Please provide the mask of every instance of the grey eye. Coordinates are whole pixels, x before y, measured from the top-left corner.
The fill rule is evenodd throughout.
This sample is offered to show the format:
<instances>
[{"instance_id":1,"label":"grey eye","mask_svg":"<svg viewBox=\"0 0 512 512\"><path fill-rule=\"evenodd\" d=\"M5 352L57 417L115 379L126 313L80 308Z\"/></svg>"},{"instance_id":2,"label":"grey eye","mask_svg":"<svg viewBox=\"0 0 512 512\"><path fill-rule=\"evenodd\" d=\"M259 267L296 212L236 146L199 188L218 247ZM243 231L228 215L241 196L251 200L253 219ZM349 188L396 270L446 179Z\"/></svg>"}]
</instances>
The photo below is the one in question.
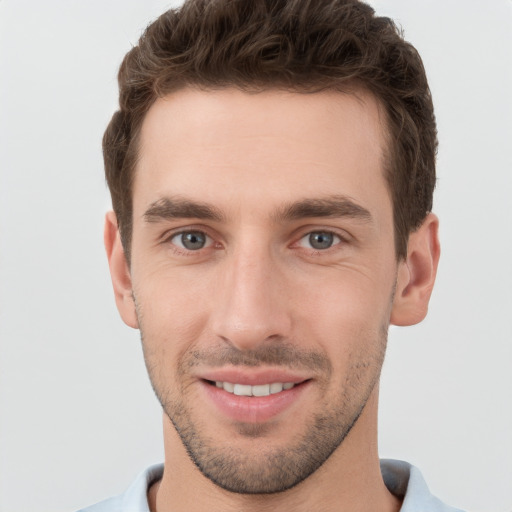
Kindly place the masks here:
<instances>
[{"instance_id":1,"label":"grey eye","mask_svg":"<svg viewBox=\"0 0 512 512\"><path fill-rule=\"evenodd\" d=\"M318 232L312 232L306 235L301 239L300 244L302 247L311 248L318 250L324 250L328 249L341 241L340 237L330 232L316 231Z\"/></svg>"},{"instance_id":2,"label":"grey eye","mask_svg":"<svg viewBox=\"0 0 512 512\"><path fill-rule=\"evenodd\" d=\"M172 243L184 249L192 251L196 251L201 249L205 247L211 243L211 239L204 233L199 231L191 231L179 233L172 237Z\"/></svg>"}]
</instances>

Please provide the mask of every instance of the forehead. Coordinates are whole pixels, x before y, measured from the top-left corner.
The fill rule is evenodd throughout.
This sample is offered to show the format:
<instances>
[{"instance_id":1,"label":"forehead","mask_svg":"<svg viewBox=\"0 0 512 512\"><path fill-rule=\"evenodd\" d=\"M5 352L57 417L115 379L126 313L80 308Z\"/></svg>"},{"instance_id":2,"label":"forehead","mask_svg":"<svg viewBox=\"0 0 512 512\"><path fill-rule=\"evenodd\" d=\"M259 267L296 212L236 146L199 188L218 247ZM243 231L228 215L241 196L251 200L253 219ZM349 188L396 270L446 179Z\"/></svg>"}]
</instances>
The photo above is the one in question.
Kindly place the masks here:
<instances>
[{"instance_id":1,"label":"forehead","mask_svg":"<svg viewBox=\"0 0 512 512\"><path fill-rule=\"evenodd\" d=\"M345 93L330 91L306 94L277 90L249 93L234 89L208 91L186 88L157 100L147 114L141 129L139 156L134 185L134 209L148 204L166 196L186 195L202 201L216 202L221 207L224 200L232 206L236 197L259 204L294 200L297 196L342 194L364 200L369 192L388 196L383 170L385 139L385 121L377 100L368 92Z\"/></svg>"}]
</instances>

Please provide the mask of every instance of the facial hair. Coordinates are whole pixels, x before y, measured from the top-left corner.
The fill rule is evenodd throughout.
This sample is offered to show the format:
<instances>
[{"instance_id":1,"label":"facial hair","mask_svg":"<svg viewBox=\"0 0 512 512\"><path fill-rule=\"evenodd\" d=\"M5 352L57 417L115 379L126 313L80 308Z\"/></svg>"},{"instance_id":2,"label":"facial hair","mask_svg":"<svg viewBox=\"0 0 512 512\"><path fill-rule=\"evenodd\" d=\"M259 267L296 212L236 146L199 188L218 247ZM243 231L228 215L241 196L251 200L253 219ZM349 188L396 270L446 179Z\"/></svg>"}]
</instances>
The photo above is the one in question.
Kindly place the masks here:
<instances>
[{"instance_id":1,"label":"facial hair","mask_svg":"<svg viewBox=\"0 0 512 512\"><path fill-rule=\"evenodd\" d=\"M176 383L162 382L159 378L159 365L158 356L152 353L145 339L142 318L138 317L146 365L154 391L164 411L174 426L191 460L204 476L227 491L244 494L268 494L282 492L297 485L316 471L342 443L356 423L379 379L387 341L387 324L363 344L368 347L364 356L359 352L350 356L346 375L334 399L329 402L329 406L311 416L301 434L282 447L273 447L264 441L266 436L271 436L272 425L243 423L237 423L237 434L248 439L258 440L261 447L257 454L236 447L234 443L221 444L209 427L194 418L193 409L194 400L187 397L187 387L183 384L192 367L203 364L211 368L227 365L251 368L270 365L288 369L308 370L322 376L317 382L326 391L332 372L332 365L327 355L319 351L300 349L292 343L276 339L253 350L241 351L228 343L201 351L196 350L185 353L178 363Z\"/></svg>"}]
</instances>

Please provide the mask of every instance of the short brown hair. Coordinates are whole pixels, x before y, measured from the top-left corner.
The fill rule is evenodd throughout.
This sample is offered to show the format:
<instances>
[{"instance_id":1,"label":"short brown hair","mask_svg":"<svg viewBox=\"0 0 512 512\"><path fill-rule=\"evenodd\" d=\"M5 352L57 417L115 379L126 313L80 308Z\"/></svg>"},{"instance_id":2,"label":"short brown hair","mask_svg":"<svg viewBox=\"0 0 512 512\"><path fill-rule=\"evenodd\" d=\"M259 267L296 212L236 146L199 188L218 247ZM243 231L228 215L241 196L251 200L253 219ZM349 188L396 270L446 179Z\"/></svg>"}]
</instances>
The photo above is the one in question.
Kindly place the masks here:
<instances>
[{"instance_id":1,"label":"short brown hair","mask_svg":"<svg viewBox=\"0 0 512 512\"><path fill-rule=\"evenodd\" d=\"M386 112L388 144L385 171L393 203L396 254L399 259L406 256L409 233L419 227L431 209L435 179L435 158L437 147L437 132L431 96L421 58L413 46L404 40L400 31L389 18L378 17L370 6L357 0L196 0L187 0L180 9L170 9L148 26L138 43L124 58L118 75L120 108L114 115L104 134L103 145L106 178L109 186L124 248L129 260L132 226L132 186L138 151L138 137L144 116L157 98L187 86L216 89L230 86L252 91L276 88L307 93L330 89L346 91L355 85L367 89L376 96Z\"/></svg>"}]
</instances>

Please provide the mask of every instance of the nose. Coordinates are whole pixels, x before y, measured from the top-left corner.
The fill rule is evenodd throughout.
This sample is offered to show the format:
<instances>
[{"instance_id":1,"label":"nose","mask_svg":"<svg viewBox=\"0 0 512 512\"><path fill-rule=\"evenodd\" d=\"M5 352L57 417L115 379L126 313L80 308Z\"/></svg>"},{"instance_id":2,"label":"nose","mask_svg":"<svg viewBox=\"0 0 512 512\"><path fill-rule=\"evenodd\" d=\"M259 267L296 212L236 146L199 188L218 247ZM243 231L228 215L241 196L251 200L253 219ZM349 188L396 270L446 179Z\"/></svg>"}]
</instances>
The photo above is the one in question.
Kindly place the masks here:
<instances>
[{"instance_id":1,"label":"nose","mask_svg":"<svg viewBox=\"0 0 512 512\"><path fill-rule=\"evenodd\" d=\"M217 337L241 350L250 350L273 340L289 338L292 323L287 289L283 273L268 248L263 247L258 250L252 243L246 248L240 248L224 261L223 269L217 290L217 296L212 317L212 327Z\"/></svg>"}]
</instances>

